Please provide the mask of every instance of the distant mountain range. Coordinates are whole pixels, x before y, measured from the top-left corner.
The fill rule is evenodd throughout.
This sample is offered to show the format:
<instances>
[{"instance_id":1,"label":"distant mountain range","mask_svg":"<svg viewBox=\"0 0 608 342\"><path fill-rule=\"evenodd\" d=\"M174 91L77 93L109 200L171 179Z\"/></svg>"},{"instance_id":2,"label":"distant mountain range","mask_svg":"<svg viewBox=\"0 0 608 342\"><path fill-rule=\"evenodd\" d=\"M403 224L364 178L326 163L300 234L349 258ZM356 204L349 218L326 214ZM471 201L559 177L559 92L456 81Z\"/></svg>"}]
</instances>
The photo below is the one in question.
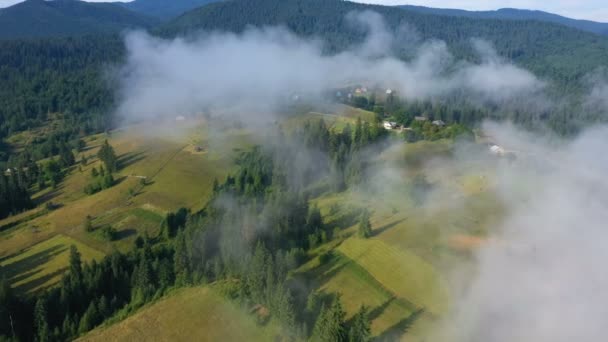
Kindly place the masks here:
<instances>
[{"instance_id":1,"label":"distant mountain range","mask_svg":"<svg viewBox=\"0 0 608 342\"><path fill-rule=\"evenodd\" d=\"M105 32L116 32L127 28L140 27L146 28L156 25L159 20L131 11L117 4L111 3L94 3L72 0L56 0L52 1L36 0L27 0L13 6L0 10L0 39L14 38L60 36L77 35Z\"/></svg>"},{"instance_id":2,"label":"distant mountain range","mask_svg":"<svg viewBox=\"0 0 608 342\"><path fill-rule=\"evenodd\" d=\"M78 35L96 33L118 32L128 28L151 28L161 23L170 21L188 12L223 0L136 0L129 2L97 3L75 0L28 0L4 9L0 9L0 39L7 39ZM454 9L446 9L407 5L396 6L409 12L448 17L464 17L474 19L515 20L532 20L560 24L581 30L608 36L608 23L572 19L547 12L506 8L494 11L469 11ZM229 22L238 22L239 18L223 18ZM251 0L231 0L229 2L248 2ZM270 12L266 14L271 18L277 14ZM278 7L273 12L280 12L282 8ZM322 18L309 18L316 21ZM238 15L248 16L246 12Z\"/></svg>"},{"instance_id":3,"label":"distant mountain range","mask_svg":"<svg viewBox=\"0 0 608 342\"><path fill-rule=\"evenodd\" d=\"M116 32L129 28L150 28L164 21L169 20L190 10L219 0L137 0L130 2L88 2L76 0L27 0L7 8L0 9L0 39L8 39L42 37L51 37Z\"/></svg>"},{"instance_id":4,"label":"distant mountain range","mask_svg":"<svg viewBox=\"0 0 608 342\"><path fill-rule=\"evenodd\" d=\"M585 20L578 20L546 12L535 10L528 10L509 8L505 8L493 11L469 11L457 9L451 9L433 8L421 6L406 5L396 6L398 7L407 10L428 14L485 19L522 20L533 20L556 23L586 31L604 35L608 35L608 23L604 23Z\"/></svg>"}]
</instances>

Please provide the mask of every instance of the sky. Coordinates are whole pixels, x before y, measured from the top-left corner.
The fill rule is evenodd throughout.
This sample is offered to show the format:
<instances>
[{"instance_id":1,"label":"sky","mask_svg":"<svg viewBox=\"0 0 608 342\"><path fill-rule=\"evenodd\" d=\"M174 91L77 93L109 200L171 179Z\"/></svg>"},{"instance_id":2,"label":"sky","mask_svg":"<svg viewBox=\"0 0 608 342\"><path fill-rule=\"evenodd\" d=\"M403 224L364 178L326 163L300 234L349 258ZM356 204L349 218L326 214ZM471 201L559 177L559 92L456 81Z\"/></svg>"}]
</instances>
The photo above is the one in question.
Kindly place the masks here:
<instances>
[{"instance_id":1,"label":"sky","mask_svg":"<svg viewBox=\"0 0 608 342\"><path fill-rule=\"evenodd\" d=\"M370 3L385 5L400 5L405 4L431 7L465 9L466 10L493 10L506 7L526 9L532 9L541 10L562 15L571 18L592 20L602 22L608 22L608 5L606 0L553 0L549 1L545 0L353 0L357 2ZM0 0L0 7L5 7L10 6L22 0ZM88 0L98 2L111 1L113 0Z\"/></svg>"},{"instance_id":2,"label":"sky","mask_svg":"<svg viewBox=\"0 0 608 342\"><path fill-rule=\"evenodd\" d=\"M592 20L602 22L608 22L608 2L605 0L553 0L549 1L545 0L355 0L356 2L371 3L385 5L400 5L404 4L443 8L450 8L470 10L494 10L507 7L513 8L541 10L562 15L571 18Z\"/></svg>"}]
</instances>

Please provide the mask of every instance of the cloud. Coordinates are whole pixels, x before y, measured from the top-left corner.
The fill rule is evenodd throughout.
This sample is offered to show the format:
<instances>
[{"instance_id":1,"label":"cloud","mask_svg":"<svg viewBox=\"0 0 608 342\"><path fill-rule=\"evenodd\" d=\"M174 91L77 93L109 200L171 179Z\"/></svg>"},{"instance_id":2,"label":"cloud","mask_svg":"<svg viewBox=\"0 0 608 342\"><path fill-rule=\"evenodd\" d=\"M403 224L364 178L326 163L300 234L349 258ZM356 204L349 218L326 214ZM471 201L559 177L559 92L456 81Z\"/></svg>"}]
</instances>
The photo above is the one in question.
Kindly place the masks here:
<instances>
[{"instance_id":1,"label":"cloud","mask_svg":"<svg viewBox=\"0 0 608 342\"><path fill-rule=\"evenodd\" d=\"M320 99L328 90L357 82L396 89L402 97L409 99L428 99L464 92L473 100L485 103L502 103L540 92L545 85L532 74L499 58L488 43L474 42L483 63L473 64L454 60L445 43L440 41L417 42L415 30L406 26L399 28L396 35L387 28L381 16L373 12L350 13L347 19L353 23L353 29L362 28L367 32L367 39L361 44L334 55L323 55L321 39L308 40L298 37L281 27L251 28L240 34L215 32L203 33L192 39L181 38L166 40L140 32L132 32L126 36L127 62L120 70L119 105L117 111L120 117L130 119L168 116L205 111L214 108L228 109L234 113L249 113L241 119L256 119L274 112L293 94L301 94L310 99ZM413 58L406 62L393 57L395 41L412 43Z\"/></svg>"},{"instance_id":2,"label":"cloud","mask_svg":"<svg viewBox=\"0 0 608 342\"><path fill-rule=\"evenodd\" d=\"M568 341L602 341L606 339L605 320L608 310L604 304L608 299L605 289L608 285L608 274L603 270L608 254L604 245L608 238L605 222L608 218L608 182L604 176L608 170L608 161L597 157L599 152L608 145L608 127L589 130L572 142L556 142L518 131L511 126L491 125L483 128L500 136L498 140L506 146L517 146L519 150L517 161L500 167L497 172L497 191L507 207L507 215L496 227L492 227L489 241L476 254L474 276L464 281L467 285L463 296L455 300L454 313L446 319L446 328L439 339L449 336L451 341L484 342L519 341L523 342Z\"/></svg>"}]
</instances>

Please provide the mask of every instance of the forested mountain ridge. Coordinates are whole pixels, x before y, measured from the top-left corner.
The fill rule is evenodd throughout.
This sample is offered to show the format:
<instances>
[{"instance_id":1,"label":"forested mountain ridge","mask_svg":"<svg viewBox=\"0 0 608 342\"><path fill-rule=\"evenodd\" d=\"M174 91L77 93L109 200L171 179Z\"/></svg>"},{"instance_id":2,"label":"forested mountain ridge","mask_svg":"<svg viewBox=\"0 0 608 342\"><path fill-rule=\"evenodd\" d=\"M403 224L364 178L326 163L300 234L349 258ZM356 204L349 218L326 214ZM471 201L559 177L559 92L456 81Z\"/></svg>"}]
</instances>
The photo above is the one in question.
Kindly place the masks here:
<instances>
[{"instance_id":1,"label":"forested mountain ridge","mask_svg":"<svg viewBox=\"0 0 608 342\"><path fill-rule=\"evenodd\" d=\"M52 1L36 0L26 0L26 1L4 9L0 10L0 39L7 39L79 35L97 33L117 32L127 28L148 28L156 24L157 20L124 8L119 5L111 3L93 3L75 0L56 0Z\"/></svg>"},{"instance_id":2,"label":"forested mountain ridge","mask_svg":"<svg viewBox=\"0 0 608 342\"><path fill-rule=\"evenodd\" d=\"M556 80L566 87L608 61L608 38L556 24L534 21L490 20L416 13L412 11L397 11L392 7L359 4L345 1L305 0L280 1L276 0L237 0L223 3L215 3L191 11L160 27L160 34L169 37L199 30L218 30L239 32L250 26L270 26L283 25L299 35L321 37L327 42L326 48L329 53L342 50L364 39L366 33L361 30L355 30L345 18L350 11L372 10L381 14L391 29L396 30L404 24L414 28L421 40L438 39L446 42L457 58L476 59L471 47L471 38L481 38L493 44L499 55L507 58L541 76Z\"/></svg>"},{"instance_id":3,"label":"forested mountain ridge","mask_svg":"<svg viewBox=\"0 0 608 342\"><path fill-rule=\"evenodd\" d=\"M482 38L493 44L499 54L530 70L545 79L557 81L561 92L569 94L580 90L586 76L608 63L608 38L556 24L528 21L487 20L424 14L382 6L374 6L334 0L235 0L215 3L193 10L158 28L155 33L165 37L173 37L202 30L241 31L250 26L285 26L299 36L320 38L326 41L326 52L331 53L342 50L359 42L365 37L365 32L353 28L344 17L352 11L371 10L381 13L392 30L405 24L415 29L421 40L438 39L445 41L456 58L476 59L471 47L471 38ZM124 54L124 46L120 35L110 34L83 37L0 41L0 137L39 125L50 112L62 112L91 128L98 129L103 126L104 118L113 103L112 87L107 83L107 66L119 63ZM40 0L29 0L24 6L47 4ZM61 0L55 3L79 3L71 0ZM401 57L408 58L405 52Z\"/></svg>"},{"instance_id":4,"label":"forested mountain ridge","mask_svg":"<svg viewBox=\"0 0 608 342\"><path fill-rule=\"evenodd\" d=\"M604 35L608 35L608 23L598 22L587 20L574 19L555 14L542 11L510 8L503 8L493 11L471 11L456 9L435 8L422 6L406 5L397 6L405 10L428 14L486 19L519 20L533 20L556 23L586 31Z\"/></svg>"},{"instance_id":5,"label":"forested mountain ridge","mask_svg":"<svg viewBox=\"0 0 608 342\"><path fill-rule=\"evenodd\" d=\"M124 7L135 12L141 13L149 16L166 20L176 17L192 9L206 5L213 2L222 1L220 0L173 0L169 1L165 0L136 0L129 2L119 3Z\"/></svg>"}]
</instances>

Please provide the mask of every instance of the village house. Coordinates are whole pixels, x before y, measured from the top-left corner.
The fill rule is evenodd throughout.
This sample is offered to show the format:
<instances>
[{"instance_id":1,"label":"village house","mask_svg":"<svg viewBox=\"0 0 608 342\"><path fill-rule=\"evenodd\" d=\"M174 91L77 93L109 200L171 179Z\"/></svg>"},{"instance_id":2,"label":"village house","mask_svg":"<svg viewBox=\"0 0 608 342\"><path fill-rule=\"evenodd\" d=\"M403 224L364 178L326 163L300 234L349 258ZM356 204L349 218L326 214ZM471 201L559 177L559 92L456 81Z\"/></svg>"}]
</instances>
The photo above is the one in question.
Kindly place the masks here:
<instances>
[{"instance_id":1,"label":"village house","mask_svg":"<svg viewBox=\"0 0 608 342\"><path fill-rule=\"evenodd\" d=\"M441 120L435 120L431 123L436 126L441 127L445 126L445 122Z\"/></svg>"},{"instance_id":2,"label":"village house","mask_svg":"<svg viewBox=\"0 0 608 342\"><path fill-rule=\"evenodd\" d=\"M498 145L494 145L490 146L490 152L496 155L504 155L505 152L503 148Z\"/></svg>"},{"instance_id":3,"label":"village house","mask_svg":"<svg viewBox=\"0 0 608 342\"><path fill-rule=\"evenodd\" d=\"M389 130L394 129L400 128L399 127L399 125L395 122L384 121L383 124L384 128Z\"/></svg>"},{"instance_id":4,"label":"village house","mask_svg":"<svg viewBox=\"0 0 608 342\"><path fill-rule=\"evenodd\" d=\"M428 119L426 117L422 116L417 116L413 119L416 121L427 121Z\"/></svg>"}]
</instances>

